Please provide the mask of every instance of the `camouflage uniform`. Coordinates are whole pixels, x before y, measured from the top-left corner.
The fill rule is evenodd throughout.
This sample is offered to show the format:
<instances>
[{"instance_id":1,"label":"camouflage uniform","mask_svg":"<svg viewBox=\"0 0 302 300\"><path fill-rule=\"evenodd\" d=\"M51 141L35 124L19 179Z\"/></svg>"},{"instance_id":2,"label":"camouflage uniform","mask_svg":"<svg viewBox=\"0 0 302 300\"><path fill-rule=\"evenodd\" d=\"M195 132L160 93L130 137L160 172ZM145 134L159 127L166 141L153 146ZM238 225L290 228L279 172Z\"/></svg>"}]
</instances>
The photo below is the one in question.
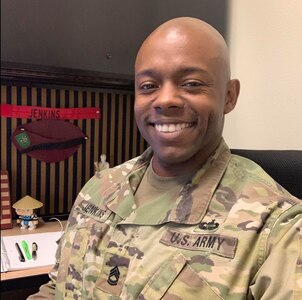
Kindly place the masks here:
<instances>
[{"instance_id":1,"label":"camouflage uniform","mask_svg":"<svg viewBox=\"0 0 302 300\"><path fill-rule=\"evenodd\" d=\"M231 154L223 140L219 147L202 168L184 185L175 201L168 206L163 199L154 199L142 207L136 208L134 194L150 162L152 154L150 148L141 156L114 168L103 171L99 178L93 177L84 187L77 198L69 218L68 227L61 240L57 253L57 263L50 275L52 281L42 289L35 299L50 292L55 284L55 299L137 299L141 300L172 299L204 299L208 300L223 299L287 299L302 299L301 238L300 234L302 209L301 202L292 196L279 185L257 165L249 160Z\"/></svg>"}]
</instances>

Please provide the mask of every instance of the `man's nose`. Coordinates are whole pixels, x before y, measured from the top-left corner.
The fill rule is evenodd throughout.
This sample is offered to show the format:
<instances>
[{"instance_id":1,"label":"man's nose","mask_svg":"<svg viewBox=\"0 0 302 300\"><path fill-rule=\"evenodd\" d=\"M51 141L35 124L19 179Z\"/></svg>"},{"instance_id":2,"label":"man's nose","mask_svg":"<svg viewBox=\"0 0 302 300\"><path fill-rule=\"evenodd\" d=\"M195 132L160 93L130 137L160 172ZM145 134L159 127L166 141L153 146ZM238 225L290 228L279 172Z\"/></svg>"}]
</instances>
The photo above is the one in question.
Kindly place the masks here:
<instances>
[{"instance_id":1,"label":"man's nose","mask_svg":"<svg viewBox=\"0 0 302 300\"><path fill-rule=\"evenodd\" d=\"M168 83L163 85L162 85L159 90L156 98L154 102L153 103L153 108L162 110L174 108L182 108L184 105L183 99L182 99L176 86L172 84Z\"/></svg>"}]
</instances>

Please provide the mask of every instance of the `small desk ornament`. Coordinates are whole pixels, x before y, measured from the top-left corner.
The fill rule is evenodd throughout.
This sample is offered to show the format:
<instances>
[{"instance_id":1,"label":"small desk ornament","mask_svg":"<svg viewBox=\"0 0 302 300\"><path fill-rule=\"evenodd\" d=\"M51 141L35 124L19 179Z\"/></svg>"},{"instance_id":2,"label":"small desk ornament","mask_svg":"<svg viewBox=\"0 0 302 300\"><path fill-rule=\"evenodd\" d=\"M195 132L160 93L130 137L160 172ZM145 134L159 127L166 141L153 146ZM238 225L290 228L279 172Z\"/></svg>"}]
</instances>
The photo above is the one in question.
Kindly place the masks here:
<instances>
[{"instance_id":1,"label":"small desk ornament","mask_svg":"<svg viewBox=\"0 0 302 300\"><path fill-rule=\"evenodd\" d=\"M106 154L101 154L100 157L100 161L98 162L94 162L95 170L95 175L98 176L99 176L100 172L106 169L109 169L110 167L109 163L107 162L106 161Z\"/></svg>"},{"instance_id":2,"label":"small desk ornament","mask_svg":"<svg viewBox=\"0 0 302 300\"><path fill-rule=\"evenodd\" d=\"M22 198L11 206L15 209L16 213L19 217L17 220L17 223L21 224L21 229L26 229L31 230L35 229L38 223L38 219L37 215L35 211L43 206L43 203L27 195L26 196Z\"/></svg>"}]
</instances>

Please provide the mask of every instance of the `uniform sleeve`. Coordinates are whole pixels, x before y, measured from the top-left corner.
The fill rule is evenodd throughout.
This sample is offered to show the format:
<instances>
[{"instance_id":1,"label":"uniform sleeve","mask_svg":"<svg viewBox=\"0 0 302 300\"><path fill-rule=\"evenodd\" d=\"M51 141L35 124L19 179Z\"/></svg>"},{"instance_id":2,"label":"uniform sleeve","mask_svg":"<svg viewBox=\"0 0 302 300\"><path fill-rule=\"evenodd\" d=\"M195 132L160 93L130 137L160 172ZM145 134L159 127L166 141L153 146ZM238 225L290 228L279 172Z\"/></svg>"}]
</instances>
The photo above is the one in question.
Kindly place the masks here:
<instances>
[{"instance_id":1,"label":"uniform sleeve","mask_svg":"<svg viewBox=\"0 0 302 300\"><path fill-rule=\"evenodd\" d=\"M41 286L38 292L38 293L32 295L27 298L28 300L49 299L54 299L55 297L55 291L57 279L58 270L60 261L62 240L64 239L64 234L63 234L60 240L58 247L56 251L56 263L53 268L49 274L50 281L47 283Z\"/></svg>"},{"instance_id":2,"label":"uniform sleeve","mask_svg":"<svg viewBox=\"0 0 302 300\"><path fill-rule=\"evenodd\" d=\"M295 300L302 299L302 256L301 258L302 244L301 228L302 218L302 204L296 204L275 220L271 228L265 228L262 249L259 249L259 252L264 254L259 256L259 263L260 267L250 287L249 295L248 299L275 300Z\"/></svg>"},{"instance_id":3,"label":"uniform sleeve","mask_svg":"<svg viewBox=\"0 0 302 300\"><path fill-rule=\"evenodd\" d=\"M46 299L54 299L55 293L55 284L51 281L48 282L48 283L41 286L38 293L35 294L28 297L27 299L31 300Z\"/></svg>"}]
</instances>

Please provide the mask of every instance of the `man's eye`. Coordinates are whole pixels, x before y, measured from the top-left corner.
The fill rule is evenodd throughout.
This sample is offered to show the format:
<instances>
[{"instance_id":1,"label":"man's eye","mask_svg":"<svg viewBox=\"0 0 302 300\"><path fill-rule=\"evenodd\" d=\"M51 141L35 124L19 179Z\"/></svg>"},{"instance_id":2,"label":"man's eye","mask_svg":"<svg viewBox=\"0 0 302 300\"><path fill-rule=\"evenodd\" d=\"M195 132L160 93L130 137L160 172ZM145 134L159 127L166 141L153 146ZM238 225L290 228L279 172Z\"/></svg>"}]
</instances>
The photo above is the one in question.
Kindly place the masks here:
<instances>
[{"instance_id":1,"label":"man's eye","mask_svg":"<svg viewBox=\"0 0 302 300\"><path fill-rule=\"evenodd\" d=\"M203 86L205 85L201 82L197 81L189 81L191 82L187 82L182 85L185 87L196 87Z\"/></svg>"},{"instance_id":2,"label":"man's eye","mask_svg":"<svg viewBox=\"0 0 302 300\"><path fill-rule=\"evenodd\" d=\"M147 90L154 89L156 88L156 85L155 84L147 83L148 84L144 84L140 86L141 91L142 90L146 90L145 91Z\"/></svg>"}]
</instances>

